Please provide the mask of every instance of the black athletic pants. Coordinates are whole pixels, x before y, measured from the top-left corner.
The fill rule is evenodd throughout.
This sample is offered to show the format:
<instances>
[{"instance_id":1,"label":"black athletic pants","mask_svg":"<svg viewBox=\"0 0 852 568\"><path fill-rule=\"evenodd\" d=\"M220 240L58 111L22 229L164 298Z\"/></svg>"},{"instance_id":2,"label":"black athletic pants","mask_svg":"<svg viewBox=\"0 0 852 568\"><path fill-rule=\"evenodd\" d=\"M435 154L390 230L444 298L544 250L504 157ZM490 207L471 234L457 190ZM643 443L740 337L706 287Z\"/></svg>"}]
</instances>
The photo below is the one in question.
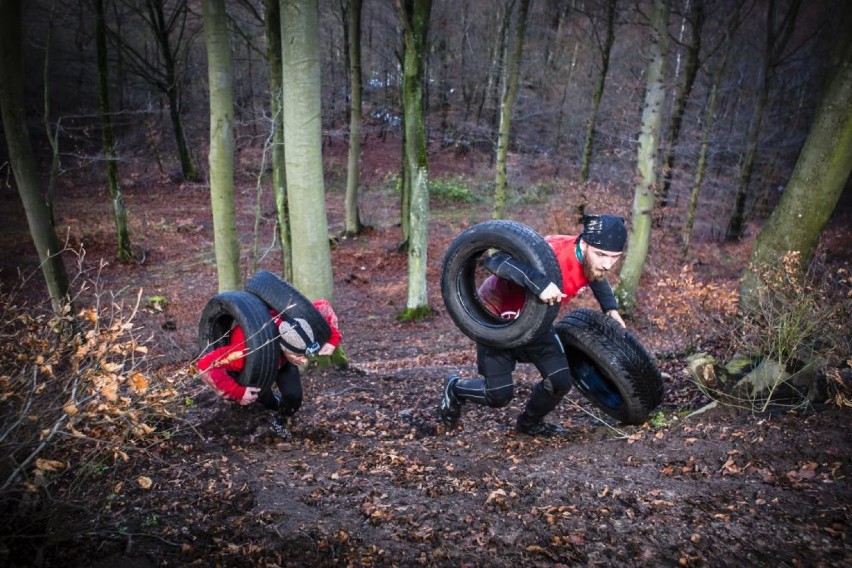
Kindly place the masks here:
<instances>
[{"instance_id":1,"label":"black athletic pants","mask_svg":"<svg viewBox=\"0 0 852 568\"><path fill-rule=\"evenodd\" d=\"M540 422L546 414L553 410L565 395L569 392L572 385L572 378L563 348L554 331L550 329L524 345L509 349L503 349L477 344L477 359L478 371L482 379L463 380L456 383L454 391L458 398L494 408L504 407L513 399L514 387L512 374L518 362L535 364L543 379L535 385L525 409L523 418L530 423Z\"/></svg>"}]
</instances>

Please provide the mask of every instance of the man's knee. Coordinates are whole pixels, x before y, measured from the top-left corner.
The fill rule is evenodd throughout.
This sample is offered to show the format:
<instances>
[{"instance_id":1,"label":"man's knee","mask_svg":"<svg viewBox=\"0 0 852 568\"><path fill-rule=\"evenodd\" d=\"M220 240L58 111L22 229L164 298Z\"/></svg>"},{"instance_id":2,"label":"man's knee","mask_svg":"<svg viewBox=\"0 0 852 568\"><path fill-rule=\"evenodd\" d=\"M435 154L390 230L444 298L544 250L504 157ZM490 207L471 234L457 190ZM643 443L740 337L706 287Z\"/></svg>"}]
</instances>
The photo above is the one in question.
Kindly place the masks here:
<instances>
[{"instance_id":1,"label":"man's knee","mask_svg":"<svg viewBox=\"0 0 852 568\"><path fill-rule=\"evenodd\" d=\"M495 389L486 389L485 397L485 401L488 406L494 408L501 408L507 406L511 401L513 397L513 387L511 384Z\"/></svg>"},{"instance_id":2,"label":"man's knee","mask_svg":"<svg viewBox=\"0 0 852 568\"><path fill-rule=\"evenodd\" d=\"M554 396L561 397L566 395L570 390L573 383L573 379L569 369L565 368L557 371L549 375L543 379L543 386L545 390Z\"/></svg>"}]
</instances>

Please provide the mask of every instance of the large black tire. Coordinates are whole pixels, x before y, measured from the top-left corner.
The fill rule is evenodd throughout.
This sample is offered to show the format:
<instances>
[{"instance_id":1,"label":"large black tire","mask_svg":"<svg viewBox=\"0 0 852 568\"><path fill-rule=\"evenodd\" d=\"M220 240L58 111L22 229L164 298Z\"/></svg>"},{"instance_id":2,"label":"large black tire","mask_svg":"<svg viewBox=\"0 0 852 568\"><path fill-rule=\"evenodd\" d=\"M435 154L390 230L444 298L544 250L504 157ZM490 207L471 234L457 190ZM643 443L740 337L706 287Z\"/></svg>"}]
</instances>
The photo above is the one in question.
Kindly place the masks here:
<instances>
[{"instance_id":1,"label":"large black tire","mask_svg":"<svg viewBox=\"0 0 852 568\"><path fill-rule=\"evenodd\" d=\"M662 401L664 390L663 379L653 357L633 334L612 318L601 312L589 309L580 309L569 313L554 327L565 349L568 362L578 390L592 403L608 415L624 424L640 424L646 421L651 413Z\"/></svg>"},{"instance_id":2,"label":"large black tire","mask_svg":"<svg viewBox=\"0 0 852 568\"><path fill-rule=\"evenodd\" d=\"M519 316L513 320L503 320L489 312L478 297L475 274L477 263L484 252L490 249L498 249L547 275L551 281L561 288L562 284L561 272L553 250L543 237L527 225L518 222L505 220L494 220L475 225L459 234L451 243L444 256L441 277L441 292L446 307L452 319L460 330L474 341L494 347L512 348L526 343L553 324L559 310L558 304L552 306L542 302L533 294L527 290L527 299Z\"/></svg>"},{"instance_id":3,"label":"large black tire","mask_svg":"<svg viewBox=\"0 0 852 568\"><path fill-rule=\"evenodd\" d=\"M259 298L268 306L280 314L284 313L293 318L302 318L311 326L314 340L321 346L327 342L331 335L331 330L328 323L322 315L314 306L312 302L286 281L272 272L262 270L253 275L246 285L246 290Z\"/></svg>"},{"instance_id":4,"label":"large black tire","mask_svg":"<svg viewBox=\"0 0 852 568\"><path fill-rule=\"evenodd\" d=\"M199 324L199 347L202 353L228 345L230 332L234 323L238 324L244 332L247 352L244 369L236 379L241 385L264 389L271 385L276 376L280 354L277 342L277 330L274 325L268 307L252 294L242 291L234 291L219 294L211 298L203 309Z\"/></svg>"}]
</instances>

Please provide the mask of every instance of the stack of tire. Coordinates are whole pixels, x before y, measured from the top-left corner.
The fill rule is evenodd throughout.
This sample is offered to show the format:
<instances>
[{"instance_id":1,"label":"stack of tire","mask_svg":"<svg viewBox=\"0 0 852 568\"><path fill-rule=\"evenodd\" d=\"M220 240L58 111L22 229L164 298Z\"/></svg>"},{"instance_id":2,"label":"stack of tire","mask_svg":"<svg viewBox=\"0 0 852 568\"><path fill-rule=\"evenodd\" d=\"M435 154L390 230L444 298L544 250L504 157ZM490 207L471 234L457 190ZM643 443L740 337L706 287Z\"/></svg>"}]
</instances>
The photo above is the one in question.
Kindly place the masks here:
<instances>
[{"instance_id":1,"label":"stack of tire","mask_svg":"<svg viewBox=\"0 0 852 568\"><path fill-rule=\"evenodd\" d=\"M488 310L478 296L475 273L482 256L492 250L502 251L547 275L552 282L562 287L561 273L553 250L543 237L527 225L515 221L495 220L475 225L459 234L451 243L444 256L441 279L441 292L447 310L456 325L465 335L482 344L506 349L522 345L551 326L558 315L559 305L550 306L528 291L524 306L516 319L499 319ZM662 377L652 355L647 351L635 335L602 312L586 309L571 311L555 325L555 331L563 345L577 388L589 401L611 417L624 424L642 424L662 400L665 389Z\"/></svg>"},{"instance_id":2,"label":"stack of tire","mask_svg":"<svg viewBox=\"0 0 852 568\"><path fill-rule=\"evenodd\" d=\"M259 271L247 282L245 290L220 293L212 297L205 306L200 317L198 338L201 354L229 344L230 332L235 324L241 327L245 335L246 353L244 369L236 379L241 385L265 389L271 385L276 376L281 353L278 340L278 330L273 321L274 314L286 314L293 318L303 318L311 327L315 341L322 345L329 339L331 332L327 322L309 300L285 280L268 271Z\"/></svg>"}]
</instances>

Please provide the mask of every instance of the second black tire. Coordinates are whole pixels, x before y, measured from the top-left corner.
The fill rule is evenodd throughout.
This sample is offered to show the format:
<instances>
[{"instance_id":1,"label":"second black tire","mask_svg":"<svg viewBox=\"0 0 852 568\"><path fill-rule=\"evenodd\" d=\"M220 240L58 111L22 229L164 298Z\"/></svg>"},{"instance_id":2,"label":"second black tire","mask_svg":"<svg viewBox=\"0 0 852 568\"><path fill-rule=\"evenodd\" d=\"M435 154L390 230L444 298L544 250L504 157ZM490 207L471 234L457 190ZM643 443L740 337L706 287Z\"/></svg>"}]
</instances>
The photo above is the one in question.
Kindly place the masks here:
<instances>
[{"instance_id":1,"label":"second black tire","mask_svg":"<svg viewBox=\"0 0 852 568\"><path fill-rule=\"evenodd\" d=\"M286 281L272 272L260 270L246 283L246 290L259 298L272 309L279 313L285 313L292 318L300 318L305 320L311 328L314 340L321 346L327 342L331 335L331 330L328 323L312 302Z\"/></svg>"},{"instance_id":2,"label":"second black tire","mask_svg":"<svg viewBox=\"0 0 852 568\"><path fill-rule=\"evenodd\" d=\"M236 379L242 385L264 389L271 385L277 373L280 354L277 341L277 330L274 326L267 306L254 295L244 291L223 292L211 298L202 311L199 324L199 349L204 353L229 344L231 329L235 323L241 327L245 337L246 348L244 368Z\"/></svg>"},{"instance_id":3,"label":"second black tire","mask_svg":"<svg viewBox=\"0 0 852 568\"><path fill-rule=\"evenodd\" d=\"M441 293L449 314L459 329L470 338L485 345L506 348L512 348L528 342L551 325L558 314L559 305L549 305L540 301L535 295L527 290L527 299L517 319L504 320L493 315L479 299L475 274L477 263L482 255L490 249L498 249L547 275L550 280L561 288L562 284L561 272L553 249L538 232L523 223L506 220L492 220L475 225L462 232L451 242L444 256L441 278Z\"/></svg>"},{"instance_id":4,"label":"second black tire","mask_svg":"<svg viewBox=\"0 0 852 568\"><path fill-rule=\"evenodd\" d=\"M651 413L662 401L664 390L663 379L653 357L635 336L612 318L602 312L589 309L579 309L569 313L554 326L565 349L567 359L578 390L592 403L608 415L624 424L640 424L646 421Z\"/></svg>"}]
</instances>

